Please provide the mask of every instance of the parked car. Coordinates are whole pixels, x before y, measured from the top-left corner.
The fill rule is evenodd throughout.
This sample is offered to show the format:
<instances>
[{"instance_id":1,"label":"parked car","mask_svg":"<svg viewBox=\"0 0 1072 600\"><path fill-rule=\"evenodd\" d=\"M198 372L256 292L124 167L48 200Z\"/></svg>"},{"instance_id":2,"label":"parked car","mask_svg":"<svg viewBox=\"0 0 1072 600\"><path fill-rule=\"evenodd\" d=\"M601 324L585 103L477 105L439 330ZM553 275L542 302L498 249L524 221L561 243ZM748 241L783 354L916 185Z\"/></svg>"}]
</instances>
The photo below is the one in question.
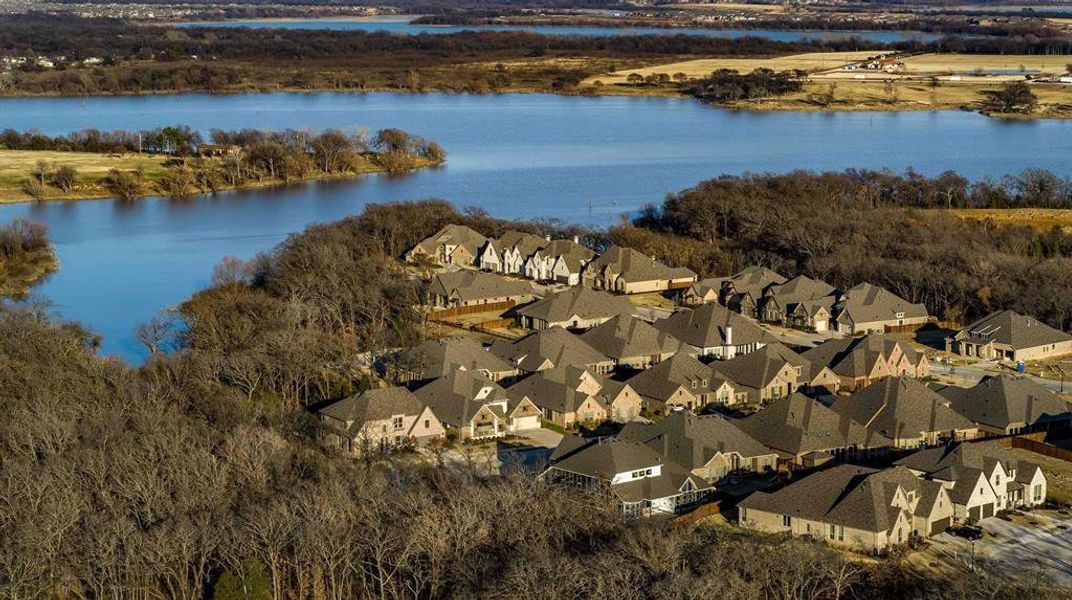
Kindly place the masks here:
<instances>
[{"instance_id":1,"label":"parked car","mask_svg":"<svg viewBox=\"0 0 1072 600\"><path fill-rule=\"evenodd\" d=\"M972 541L976 541L983 538L984 532L981 528L969 525L965 525L957 527L951 527L946 531L954 535Z\"/></svg>"}]
</instances>

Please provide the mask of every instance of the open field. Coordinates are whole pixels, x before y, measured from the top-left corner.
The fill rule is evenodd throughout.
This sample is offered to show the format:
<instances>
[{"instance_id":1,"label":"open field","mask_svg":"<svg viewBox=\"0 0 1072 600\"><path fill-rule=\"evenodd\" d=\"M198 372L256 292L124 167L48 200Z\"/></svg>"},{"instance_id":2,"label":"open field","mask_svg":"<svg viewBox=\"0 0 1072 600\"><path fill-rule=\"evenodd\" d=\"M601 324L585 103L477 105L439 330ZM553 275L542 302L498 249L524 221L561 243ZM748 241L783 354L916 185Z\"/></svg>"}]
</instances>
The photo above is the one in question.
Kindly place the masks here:
<instances>
[{"instance_id":1,"label":"open field","mask_svg":"<svg viewBox=\"0 0 1072 600\"><path fill-rule=\"evenodd\" d=\"M743 11L747 11L763 13L780 13L787 12L785 6L778 4L758 4L738 3L728 2L730 3L706 4L679 4L665 5L666 8L672 8L682 10L690 10L700 12Z\"/></svg>"},{"instance_id":2,"label":"open field","mask_svg":"<svg viewBox=\"0 0 1072 600\"><path fill-rule=\"evenodd\" d=\"M847 64L867 59L876 53L869 51L850 52L810 53L771 58L718 58L689 60L629 70L620 70L615 73L603 74L589 78L585 83L601 80L604 84L625 83L629 74L636 73L645 76L653 74L665 73L671 75L681 72L692 78L703 77L718 69L733 69L746 74L757 68L769 68L777 71L793 69L799 69L811 72L818 72L838 68Z\"/></svg>"},{"instance_id":3,"label":"open field","mask_svg":"<svg viewBox=\"0 0 1072 600\"><path fill-rule=\"evenodd\" d=\"M70 166L78 170L77 182L72 192L65 194L55 188L51 188L47 199L74 199L99 197L108 195L99 182L112 168L125 170L143 169L146 178L150 183L163 175L168 157L149 155L125 154L121 156L93 153L38 151L0 150L0 203L28 200L28 195L21 190L22 182L41 160L47 161L52 169L62 166Z\"/></svg>"},{"instance_id":4,"label":"open field","mask_svg":"<svg viewBox=\"0 0 1072 600\"><path fill-rule=\"evenodd\" d=\"M990 221L1000 225L1024 225L1034 227L1041 230L1048 230L1055 226L1066 228L1072 228L1072 209L1047 209L1032 208L1028 209L954 209L950 210L938 209L929 212L945 212L966 220Z\"/></svg>"},{"instance_id":5,"label":"open field","mask_svg":"<svg viewBox=\"0 0 1072 600\"><path fill-rule=\"evenodd\" d=\"M903 59L906 74L951 72L960 73L969 73L976 69L1010 71L1019 71L1022 66L1028 72L1037 71L1041 74L1051 75L1065 73L1066 65L1072 62L1072 55L992 55L970 54L924 54Z\"/></svg>"}]
</instances>

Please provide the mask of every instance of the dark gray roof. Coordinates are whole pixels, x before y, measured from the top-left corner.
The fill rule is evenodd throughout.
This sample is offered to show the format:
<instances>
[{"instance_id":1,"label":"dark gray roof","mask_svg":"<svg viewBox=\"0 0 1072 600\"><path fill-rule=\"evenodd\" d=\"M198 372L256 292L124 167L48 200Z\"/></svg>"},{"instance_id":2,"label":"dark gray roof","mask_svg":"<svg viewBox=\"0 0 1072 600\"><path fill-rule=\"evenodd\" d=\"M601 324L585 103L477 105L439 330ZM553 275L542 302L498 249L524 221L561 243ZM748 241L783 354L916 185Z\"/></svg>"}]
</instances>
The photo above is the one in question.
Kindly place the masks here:
<instances>
[{"instance_id":1,"label":"dark gray roof","mask_svg":"<svg viewBox=\"0 0 1072 600\"><path fill-rule=\"evenodd\" d=\"M587 376L598 382L594 376L582 367L567 366L560 366L530 375L508 388L510 392L526 396L535 404L542 408L547 408L560 413L574 413L588 398L595 398L599 403L599 394L589 394L579 390L583 378Z\"/></svg>"},{"instance_id":2,"label":"dark gray roof","mask_svg":"<svg viewBox=\"0 0 1072 600\"><path fill-rule=\"evenodd\" d=\"M450 224L445 226L436 233L417 244L413 250L428 254L435 254L436 250L439 245L449 244L463 247L475 256L488 240L485 236L464 225Z\"/></svg>"},{"instance_id":3,"label":"dark gray roof","mask_svg":"<svg viewBox=\"0 0 1072 600\"><path fill-rule=\"evenodd\" d=\"M882 471L848 464L833 467L810 475L774 493L757 492L739 503L740 508L754 509L874 532L889 531L904 510L891 504L897 487L910 491L920 490L925 485L906 470L895 468Z\"/></svg>"},{"instance_id":4,"label":"dark gray roof","mask_svg":"<svg viewBox=\"0 0 1072 600\"><path fill-rule=\"evenodd\" d=\"M417 398L431 409L442 422L458 428L468 426L481 408L487 404L505 401L509 411L516 406L520 398L509 394L499 385L481 374L472 371L456 370L419 388L413 393Z\"/></svg>"},{"instance_id":5,"label":"dark gray roof","mask_svg":"<svg viewBox=\"0 0 1072 600\"><path fill-rule=\"evenodd\" d=\"M607 251L586 266L586 271L601 273L606 269L619 274L621 279L627 282L639 282L691 278L696 278L696 273L684 267L671 267L634 249L617 246L611 246Z\"/></svg>"},{"instance_id":6,"label":"dark gray roof","mask_svg":"<svg viewBox=\"0 0 1072 600\"><path fill-rule=\"evenodd\" d=\"M459 367L469 370L478 371L485 370L492 373L510 373L515 370L509 363L492 353L478 342L465 338L448 338L427 341L408 349L400 351L392 357L392 361L397 368L416 373L422 378L430 379L440 377Z\"/></svg>"},{"instance_id":7,"label":"dark gray roof","mask_svg":"<svg viewBox=\"0 0 1072 600\"><path fill-rule=\"evenodd\" d=\"M646 370L640 372L629 379L628 384L640 395L665 401L681 386L694 395L706 393L722 385L725 380L713 373L710 367L702 363L695 357L683 352L680 352Z\"/></svg>"},{"instance_id":8,"label":"dark gray roof","mask_svg":"<svg viewBox=\"0 0 1072 600\"><path fill-rule=\"evenodd\" d=\"M1072 407L1053 392L1033 381L1008 375L985 376L978 384L970 388L962 388L951 386L942 389L939 393L950 401L951 408L972 421L1002 430L1014 424L1031 425L1057 419L1069 419Z\"/></svg>"},{"instance_id":9,"label":"dark gray roof","mask_svg":"<svg viewBox=\"0 0 1072 600\"><path fill-rule=\"evenodd\" d=\"M698 416L690 413L678 412L659 422L648 424L634 422L627 424L618 435L620 439L643 443L675 463L690 470L703 467L718 453L736 453L746 458L770 455L774 453L721 416L716 415Z\"/></svg>"},{"instance_id":10,"label":"dark gray roof","mask_svg":"<svg viewBox=\"0 0 1072 600\"><path fill-rule=\"evenodd\" d=\"M902 353L914 364L918 364L921 358L920 354L910 346L887 334L881 333L871 333L864 336L828 340L813 348L806 350L801 356L816 365L829 367L836 374L848 377L864 377L872 372L879 357L886 359L891 356L895 347L899 347Z\"/></svg>"},{"instance_id":11,"label":"dark gray roof","mask_svg":"<svg viewBox=\"0 0 1072 600\"><path fill-rule=\"evenodd\" d=\"M862 283L846 291L837 305L839 320L844 314L848 314L854 323L868 323L882 321L895 321L897 313L903 313L903 318L912 318L927 317L928 313L924 305L910 302L880 287L867 283Z\"/></svg>"},{"instance_id":12,"label":"dark gray roof","mask_svg":"<svg viewBox=\"0 0 1072 600\"><path fill-rule=\"evenodd\" d=\"M726 346L726 329L732 327L732 345L739 346L757 343L771 343L776 339L750 320L715 303L708 303L692 310L682 310L666 318L654 322L655 327L686 343L698 348L708 348Z\"/></svg>"},{"instance_id":13,"label":"dark gray roof","mask_svg":"<svg viewBox=\"0 0 1072 600\"><path fill-rule=\"evenodd\" d=\"M605 292L593 290L582 286L574 286L568 290L548 295L541 299L516 310L521 315L553 323L570 321L575 315L582 319L598 319L631 314L634 310L633 304L625 297L612 295Z\"/></svg>"},{"instance_id":14,"label":"dark gray roof","mask_svg":"<svg viewBox=\"0 0 1072 600\"><path fill-rule=\"evenodd\" d=\"M768 287L774 284L780 284L786 281L785 277L770 269L759 266L750 266L728 278L727 283L732 286L732 290L738 294L749 294L757 301Z\"/></svg>"},{"instance_id":15,"label":"dark gray roof","mask_svg":"<svg viewBox=\"0 0 1072 600\"><path fill-rule=\"evenodd\" d=\"M552 327L545 330L534 332L514 342L497 342L491 346L491 352L523 371L532 372L555 366L569 365L587 367L604 363L612 363L610 359L591 347L579 337L560 327Z\"/></svg>"},{"instance_id":16,"label":"dark gray roof","mask_svg":"<svg viewBox=\"0 0 1072 600\"><path fill-rule=\"evenodd\" d=\"M418 416L425 408L425 404L405 387L388 387L368 390L333 403L320 409L319 413L352 424L349 428L349 432L356 432L365 422L387 419L395 415Z\"/></svg>"},{"instance_id":17,"label":"dark gray roof","mask_svg":"<svg viewBox=\"0 0 1072 600\"><path fill-rule=\"evenodd\" d=\"M450 297L455 290L459 299L467 301L504 297L527 296L533 295L533 289L531 284L525 281L509 279L498 275L469 270L460 270L448 272L442 272L433 277L429 289L432 294Z\"/></svg>"},{"instance_id":18,"label":"dark gray roof","mask_svg":"<svg viewBox=\"0 0 1072 600\"><path fill-rule=\"evenodd\" d=\"M793 310L797 304L806 301L814 301L821 298L825 298L827 303L832 307L834 300L835 288L825 282L800 275L783 283L771 285L764 291L768 301L774 301L786 312Z\"/></svg>"},{"instance_id":19,"label":"dark gray roof","mask_svg":"<svg viewBox=\"0 0 1072 600\"><path fill-rule=\"evenodd\" d=\"M1039 465L1022 459L1004 447L996 440L977 442L959 442L940 447L923 449L898 460L894 463L939 479L959 480L963 478L964 474L970 474L970 483L974 484L976 477L967 470L990 473L997 462L1001 462L1007 472L1016 469L1016 480L1025 483L1030 481Z\"/></svg>"},{"instance_id":20,"label":"dark gray roof","mask_svg":"<svg viewBox=\"0 0 1072 600\"><path fill-rule=\"evenodd\" d=\"M1003 310L994 312L971 324L954 336L959 340L970 340L984 343L991 341L1018 349L1030 348L1072 340L1072 336L1043 323L1031 317L1021 315L1010 310Z\"/></svg>"},{"instance_id":21,"label":"dark gray roof","mask_svg":"<svg viewBox=\"0 0 1072 600\"><path fill-rule=\"evenodd\" d=\"M763 409L737 422L738 427L766 446L783 453L794 455L858 446L871 448L891 446L890 440L880 435L868 432L864 426L847 416L837 413L818 402L800 394L795 393L773 402Z\"/></svg>"},{"instance_id":22,"label":"dark gray roof","mask_svg":"<svg viewBox=\"0 0 1072 600\"><path fill-rule=\"evenodd\" d=\"M973 423L948 407L946 399L916 380L905 377L887 377L856 392L850 397L838 398L832 407L835 411L862 424L870 430L893 439L920 437L922 433L948 431L974 428Z\"/></svg>"},{"instance_id":23,"label":"dark gray roof","mask_svg":"<svg viewBox=\"0 0 1072 600\"><path fill-rule=\"evenodd\" d=\"M582 339L594 348L607 356L620 360L634 357L673 353L680 349L682 343L668 334L657 329L647 322L630 315L619 315L581 335Z\"/></svg>"},{"instance_id":24,"label":"dark gray roof","mask_svg":"<svg viewBox=\"0 0 1072 600\"><path fill-rule=\"evenodd\" d=\"M770 384L781 369L787 364L795 367L805 361L793 352L780 343L775 343L746 354L737 356L729 360L712 363L712 369L723 377L735 384L760 390ZM808 376L802 370L802 378Z\"/></svg>"}]
</instances>

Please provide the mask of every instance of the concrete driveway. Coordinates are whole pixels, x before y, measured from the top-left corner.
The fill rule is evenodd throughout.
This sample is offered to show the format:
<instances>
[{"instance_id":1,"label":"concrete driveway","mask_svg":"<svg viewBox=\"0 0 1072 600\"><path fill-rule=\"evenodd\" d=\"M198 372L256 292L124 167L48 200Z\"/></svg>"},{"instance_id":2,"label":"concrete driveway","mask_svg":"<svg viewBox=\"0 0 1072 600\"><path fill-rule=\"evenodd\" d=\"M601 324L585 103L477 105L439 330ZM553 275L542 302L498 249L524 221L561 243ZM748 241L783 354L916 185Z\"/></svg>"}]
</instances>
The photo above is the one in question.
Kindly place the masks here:
<instances>
[{"instance_id":1,"label":"concrete driveway","mask_svg":"<svg viewBox=\"0 0 1072 600\"><path fill-rule=\"evenodd\" d=\"M1012 370L990 361L986 361L965 365L951 365L932 359L929 363L931 374L944 376L962 380L972 386L987 375L1014 374ZM1035 375L1026 374L1025 377L1054 392L1072 392L1072 382L1067 382L1039 377Z\"/></svg>"}]
</instances>

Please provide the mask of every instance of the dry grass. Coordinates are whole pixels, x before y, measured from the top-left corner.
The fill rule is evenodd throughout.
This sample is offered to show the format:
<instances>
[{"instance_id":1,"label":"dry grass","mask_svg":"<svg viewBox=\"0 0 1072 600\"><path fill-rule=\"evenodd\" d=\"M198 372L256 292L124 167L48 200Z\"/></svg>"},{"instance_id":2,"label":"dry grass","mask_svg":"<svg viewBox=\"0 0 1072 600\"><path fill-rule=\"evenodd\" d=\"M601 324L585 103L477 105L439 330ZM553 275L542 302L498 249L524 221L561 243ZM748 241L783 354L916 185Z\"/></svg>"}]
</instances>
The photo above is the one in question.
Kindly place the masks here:
<instances>
[{"instance_id":1,"label":"dry grass","mask_svg":"<svg viewBox=\"0 0 1072 600\"><path fill-rule=\"evenodd\" d=\"M906 72L911 74L957 72L961 73L970 72L975 69L994 70L1020 70L1021 66L1028 71L1037 71L1049 75L1063 73L1067 64L1072 61L1071 55L980 55L958 54L924 54L904 59Z\"/></svg>"},{"instance_id":2,"label":"dry grass","mask_svg":"<svg viewBox=\"0 0 1072 600\"><path fill-rule=\"evenodd\" d=\"M665 73L671 75L681 72L690 77L704 77L716 70L724 68L746 73L758 68L769 68L777 71L793 69L799 69L811 72L818 72L837 68L853 62L862 60L874 55L873 51L851 52L810 53L770 58L719 58L690 60L598 75L589 78L585 83L590 83L598 79L606 84L625 83L629 74L638 73L645 76L653 74Z\"/></svg>"},{"instance_id":3,"label":"dry grass","mask_svg":"<svg viewBox=\"0 0 1072 600\"><path fill-rule=\"evenodd\" d=\"M728 2L730 3L706 4L678 4L668 5L666 6L681 10L687 10L701 12L713 12L742 11L762 13L781 13L786 12L786 8L782 5L778 4L758 4L736 3Z\"/></svg>"},{"instance_id":4,"label":"dry grass","mask_svg":"<svg viewBox=\"0 0 1072 600\"><path fill-rule=\"evenodd\" d=\"M999 225L1024 225L1043 230L1049 230L1056 226L1063 228L1072 228L1072 209L1046 209L1033 208L1029 209L955 209L949 210L941 209L934 211L948 213L965 220L982 221L990 221Z\"/></svg>"},{"instance_id":5,"label":"dry grass","mask_svg":"<svg viewBox=\"0 0 1072 600\"><path fill-rule=\"evenodd\" d=\"M78 172L77 184L71 193L65 194L55 188L49 188L48 199L74 199L99 197L107 195L98 182L112 169L131 170L141 168L150 182L158 178L164 173L167 157L152 155L126 154L121 156L92 153L36 151L0 150L0 203L5 203L28 200L29 196L21 190L22 182L42 159L50 164L52 169L62 166L74 167Z\"/></svg>"}]
</instances>

